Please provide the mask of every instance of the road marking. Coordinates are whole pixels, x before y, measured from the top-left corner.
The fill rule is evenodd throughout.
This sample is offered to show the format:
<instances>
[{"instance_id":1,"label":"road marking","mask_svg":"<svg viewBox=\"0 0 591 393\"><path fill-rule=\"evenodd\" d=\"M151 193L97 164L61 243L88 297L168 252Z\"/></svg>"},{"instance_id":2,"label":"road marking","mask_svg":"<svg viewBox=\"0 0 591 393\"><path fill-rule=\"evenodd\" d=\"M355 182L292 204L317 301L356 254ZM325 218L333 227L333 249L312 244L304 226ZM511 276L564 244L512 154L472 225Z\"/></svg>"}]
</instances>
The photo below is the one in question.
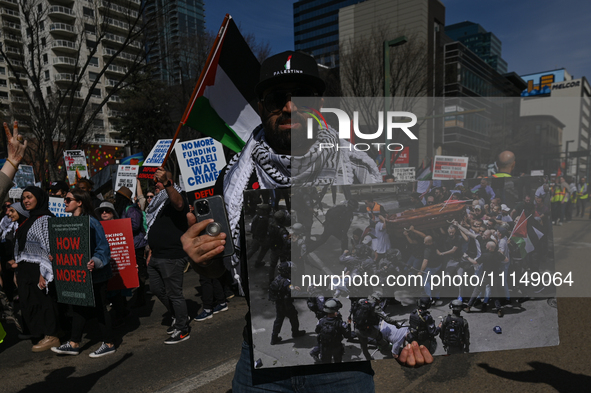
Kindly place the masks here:
<instances>
[{"instance_id":1,"label":"road marking","mask_svg":"<svg viewBox=\"0 0 591 393\"><path fill-rule=\"evenodd\" d=\"M157 393L188 393L194 391L202 386L203 386L234 371L238 358L234 358L212 369L206 370L186 378L157 391Z\"/></svg>"}]
</instances>

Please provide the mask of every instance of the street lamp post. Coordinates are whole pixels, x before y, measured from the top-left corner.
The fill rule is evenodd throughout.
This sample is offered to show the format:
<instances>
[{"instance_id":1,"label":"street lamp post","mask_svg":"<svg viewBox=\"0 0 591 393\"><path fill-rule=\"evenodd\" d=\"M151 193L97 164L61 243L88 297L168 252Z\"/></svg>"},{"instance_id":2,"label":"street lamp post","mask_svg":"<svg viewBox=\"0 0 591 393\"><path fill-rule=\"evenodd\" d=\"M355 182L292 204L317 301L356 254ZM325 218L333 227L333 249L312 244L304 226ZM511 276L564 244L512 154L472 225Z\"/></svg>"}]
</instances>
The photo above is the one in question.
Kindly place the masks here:
<instances>
[{"instance_id":1,"label":"street lamp post","mask_svg":"<svg viewBox=\"0 0 591 393\"><path fill-rule=\"evenodd\" d=\"M387 125L387 113L390 107L390 99L391 95L390 90L391 79L390 72L390 47L398 46L404 44L409 41L406 36L401 36L389 41L384 41L384 108L385 106L384 115L386 118L383 124ZM390 164L391 156L391 151L387 148L390 142L386 132L384 151L385 149L385 163L387 174L392 174L392 168Z\"/></svg>"}]
</instances>

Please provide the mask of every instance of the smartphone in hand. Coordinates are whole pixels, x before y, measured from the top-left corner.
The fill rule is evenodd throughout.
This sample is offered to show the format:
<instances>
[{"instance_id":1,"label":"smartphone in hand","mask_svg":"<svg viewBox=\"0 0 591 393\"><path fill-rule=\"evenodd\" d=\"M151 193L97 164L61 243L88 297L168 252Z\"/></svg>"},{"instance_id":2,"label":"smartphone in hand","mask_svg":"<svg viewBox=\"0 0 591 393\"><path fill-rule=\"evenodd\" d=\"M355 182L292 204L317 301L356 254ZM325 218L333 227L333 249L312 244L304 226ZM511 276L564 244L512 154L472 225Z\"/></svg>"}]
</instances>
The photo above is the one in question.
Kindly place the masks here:
<instances>
[{"instance_id":1,"label":"smartphone in hand","mask_svg":"<svg viewBox=\"0 0 591 393\"><path fill-rule=\"evenodd\" d=\"M199 199L194 202L194 213L198 222L201 222L210 219L215 220L199 235L205 235L216 236L222 232L226 233L226 241L224 251L220 256L223 257L233 255L235 252L226 211L225 207L225 203L222 197L218 195Z\"/></svg>"}]
</instances>

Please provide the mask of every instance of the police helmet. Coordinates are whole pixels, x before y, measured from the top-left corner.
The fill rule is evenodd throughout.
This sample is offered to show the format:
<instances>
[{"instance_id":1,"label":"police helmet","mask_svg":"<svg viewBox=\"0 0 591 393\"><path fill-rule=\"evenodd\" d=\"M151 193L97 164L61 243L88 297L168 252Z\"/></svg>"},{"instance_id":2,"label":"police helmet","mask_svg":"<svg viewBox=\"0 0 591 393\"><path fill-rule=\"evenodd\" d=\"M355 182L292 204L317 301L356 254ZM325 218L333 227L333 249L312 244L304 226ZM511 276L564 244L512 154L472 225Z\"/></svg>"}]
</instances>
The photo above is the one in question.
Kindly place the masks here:
<instances>
[{"instance_id":1,"label":"police helmet","mask_svg":"<svg viewBox=\"0 0 591 393\"><path fill-rule=\"evenodd\" d=\"M462 301L458 299L456 299L452 301L449 306L453 311L460 311L462 310L464 306Z\"/></svg>"},{"instance_id":2,"label":"police helmet","mask_svg":"<svg viewBox=\"0 0 591 393\"><path fill-rule=\"evenodd\" d=\"M350 200L347 200L347 207L348 207L355 211L358 209L359 205L360 204L356 201L352 199L348 199Z\"/></svg>"},{"instance_id":3,"label":"police helmet","mask_svg":"<svg viewBox=\"0 0 591 393\"><path fill-rule=\"evenodd\" d=\"M382 297L382 293L378 291L376 291L370 295L370 300L372 299L377 302L381 302Z\"/></svg>"},{"instance_id":4,"label":"police helmet","mask_svg":"<svg viewBox=\"0 0 591 393\"><path fill-rule=\"evenodd\" d=\"M300 223L295 223L292 227L293 233L296 234L300 234L304 233L304 226Z\"/></svg>"},{"instance_id":5,"label":"police helmet","mask_svg":"<svg viewBox=\"0 0 591 393\"><path fill-rule=\"evenodd\" d=\"M431 303L431 299L428 297L421 297L417 302L418 307L422 309L427 309L430 307Z\"/></svg>"},{"instance_id":6,"label":"police helmet","mask_svg":"<svg viewBox=\"0 0 591 393\"><path fill-rule=\"evenodd\" d=\"M277 222L281 223L285 221L286 217L286 215L285 211L281 210L279 210L274 213L274 217Z\"/></svg>"},{"instance_id":7,"label":"police helmet","mask_svg":"<svg viewBox=\"0 0 591 393\"><path fill-rule=\"evenodd\" d=\"M278 273L283 277L287 278L291 276L291 272L294 267L293 263L289 261L285 261L280 263L277 268Z\"/></svg>"},{"instance_id":8,"label":"police helmet","mask_svg":"<svg viewBox=\"0 0 591 393\"><path fill-rule=\"evenodd\" d=\"M342 308L342 303L336 299L330 299L325 302L323 310L326 313L331 313L338 312L339 309Z\"/></svg>"}]
</instances>

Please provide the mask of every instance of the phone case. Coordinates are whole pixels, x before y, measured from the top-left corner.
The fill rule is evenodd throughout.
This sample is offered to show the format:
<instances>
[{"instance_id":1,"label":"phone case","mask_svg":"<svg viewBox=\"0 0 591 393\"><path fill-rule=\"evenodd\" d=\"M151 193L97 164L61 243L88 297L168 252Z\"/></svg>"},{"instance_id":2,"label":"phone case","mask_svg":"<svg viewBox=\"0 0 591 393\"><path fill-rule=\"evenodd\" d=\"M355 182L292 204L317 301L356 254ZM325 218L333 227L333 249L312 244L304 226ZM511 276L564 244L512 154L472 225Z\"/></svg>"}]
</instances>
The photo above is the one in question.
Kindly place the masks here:
<instances>
[{"instance_id":1,"label":"phone case","mask_svg":"<svg viewBox=\"0 0 591 393\"><path fill-rule=\"evenodd\" d=\"M211 218L221 226L221 231L227 234L224 252L223 251L222 257L233 255L235 251L232 239L224 201L222 197L218 195L199 199L194 202L194 213L198 222L200 222ZM209 209L207 213L201 211L204 202L208 205ZM207 235L206 231L204 231L199 235Z\"/></svg>"}]
</instances>

